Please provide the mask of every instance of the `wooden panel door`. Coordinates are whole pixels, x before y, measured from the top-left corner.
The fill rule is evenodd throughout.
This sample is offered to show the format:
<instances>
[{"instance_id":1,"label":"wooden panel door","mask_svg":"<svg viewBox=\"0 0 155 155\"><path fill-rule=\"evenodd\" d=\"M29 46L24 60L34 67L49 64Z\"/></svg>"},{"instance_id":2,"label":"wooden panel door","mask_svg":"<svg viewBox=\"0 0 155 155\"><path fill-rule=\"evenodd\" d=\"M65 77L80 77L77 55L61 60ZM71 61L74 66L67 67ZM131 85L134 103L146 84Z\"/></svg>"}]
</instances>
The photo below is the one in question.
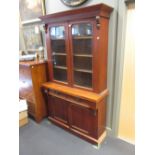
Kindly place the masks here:
<instances>
[{"instance_id":1,"label":"wooden panel door","mask_svg":"<svg viewBox=\"0 0 155 155\"><path fill-rule=\"evenodd\" d=\"M76 130L82 133L93 136L94 137L96 137L97 132L96 131L96 122L97 124L96 120L97 116L96 118L96 111L95 111L88 109L78 106L75 105L71 105L70 108L69 119L70 117L70 127L74 130Z\"/></svg>"},{"instance_id":2,"label":"wooden panel door","mask_svg":"<svg viewBox=\"0 0 155 155\"><path fill-rule=\"evenodd\" d=\"M49 95L48 108L49 116L53 118L62 123L68 124L68 105L67 101L61 99L56 97L50 96Z\"/></svg>"}]
</instances>

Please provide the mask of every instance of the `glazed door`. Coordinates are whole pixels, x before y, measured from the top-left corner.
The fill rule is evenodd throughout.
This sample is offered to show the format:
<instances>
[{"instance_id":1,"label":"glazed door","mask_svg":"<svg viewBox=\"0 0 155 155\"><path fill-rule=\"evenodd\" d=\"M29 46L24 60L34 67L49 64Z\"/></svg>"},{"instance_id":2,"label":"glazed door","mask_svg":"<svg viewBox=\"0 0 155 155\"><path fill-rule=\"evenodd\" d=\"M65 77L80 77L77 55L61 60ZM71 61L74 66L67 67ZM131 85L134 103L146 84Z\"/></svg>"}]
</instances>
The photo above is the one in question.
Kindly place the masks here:
<instances>
[{"instance_id":1,"label":"glazed door","mask_svg":"<svg viewBox=\"0 0 155 155\"><path fill-rule=\"evenodd\" d=\"M51 72L53 81L58 82L64 83L67 84L69 80L68 70L69 66L68 61L68 41L67 43L68 37L68 30L66 24L59 24L57 25L50 25L49 29L50 43L51 53L49 53L49 54L51 61L51 67L53 72L52 73Z\"/></svg>"},{"instance_id":2,"label":"glazed door","mask_svg":"<svg viewBox=\"0 0 155 155\"><path fill-rule=\"evenodd\" d=\"M89 21L87 22L78 22L71 23L70 33L71 39L71 51L72 55L73 77L73 86L77 87L81 87L89 89L91 89L93 88L92 83L92 79L93 71L92 67L93 49L93 22Z\"/></svg>"}]
</instances>

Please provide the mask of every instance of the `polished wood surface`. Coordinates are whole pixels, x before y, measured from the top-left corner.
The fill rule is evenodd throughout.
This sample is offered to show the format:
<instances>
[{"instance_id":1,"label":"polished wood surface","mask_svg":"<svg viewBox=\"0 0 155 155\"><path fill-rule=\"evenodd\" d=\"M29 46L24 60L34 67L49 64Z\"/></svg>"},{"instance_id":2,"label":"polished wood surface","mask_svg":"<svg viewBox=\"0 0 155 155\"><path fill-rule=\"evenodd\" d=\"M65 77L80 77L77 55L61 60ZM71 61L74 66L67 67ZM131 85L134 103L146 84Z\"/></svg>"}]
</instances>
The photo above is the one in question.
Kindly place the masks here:
<instances>
[{"instance_id":1,"label":"polished wood surface","mask_svg":"<svg viewBox=\"0 0 155 155\"><path fill-rule=\"evenodd\" d=\"M46 40L48 57L48 61L49 82L42 84L42 88L45 99L48 106L48 117L50 121L63 128L94 144L101 143L105 136L106 116L106 97L108 96L109 92L107 88L107 67L108 45L108 35L109 19L112 8L109 7L103 4L96 5L78 9L71 10L40 17L45 24L46 34ZM74 36L73 32L73 26L78 27L79 34ZM57 71L57 78L55 79L56 74L56 69L59 69L59 74ZM62 60L60 61L55 61L56 57ZM55 34L57 30L58 36ZM62 33L58 34L60 30Z\"/></svg>"},{"instance_id":2,"label":"polished wood surface","mask_svg":"<svg viewBox=\"0 0 155 155\"><path fill-rule=\"evenodd\" d=\"M31 78L31 69L30 71L29 67L21 65L19 67L19 96L22 98L26 98L27 100L28 101L34 103L35 101L34 97L33 86Z\"/></svg>"},{"instance_id":3,"label":"polished wood surface","mask_svg":"<svg viewBox=\"0 0 155 155\"><path fill-rule=\"evenodd\" d=\"M76 97L72 97L73 101L68 100L68 97L64 98L62 98L63 94L56 96L50 93L50 89L48 92L46 89L45 93L48 94L48 102L47 100L48 106L48 117L51 121L69 131L74 133L95 144L98 144L98 140L101 139L102 134L105 130L106 116L106 104L105 99L101 100L98 104L98 108L97 106L95 110L90 107L86 107L80 104L80 101L76 101ZM79 102L79 104L74 102L74 101ZM85 99L85 103L87 102ZM98 103L93 103L96 104Z\"/></svg>"},{"instance_id":4,"label":"polished wood surface","mask_svg":"<svg viewBox=\"0 0 155 155\"><path fill-rule=\"evenodd\" d=\"M105 130L106 120L106 96L99 100L89 101L88 96L84 99L85 98L81 98L77 97L74 93L75 97L70 94L66 93L67 91L66 86L61 85L57 84L54 84L55 88L54 87L50 87L46 85L46 88L43 83L44 94L47 94L48 100L47 99L48 107L48 116L51 121L60 126L72 132L74 132L81 137L91 142L96 144L97 140L98 141ZM64 89L61 90L66 90L66 92L63 92L55 86L59 86ZM73 90L77 88L72 88L68 87L68 89L72 89L72 92L74 92ZM78 90L81 91L84 93L84 90ZM87 93L92 94L92 91ZM91 139L94 138L95 140Z\"/></svg>"},{"instance_id":5,"label":"polished wood surface","mask_svg":"<svg viewBox=\"0 0 155 155\"><path fill-rule=\"evenodd\" d=\"M19 65L19 97L23 99L26 99L28 103L28 110L29 114L33 116L37 122L39 122L43 119L42 118L46 116L46 107L41 91L41 84L47 81L47 69L46 65L47 65L45 61L26 61L24 62L20 62Z\"/></svg>"},{"instance_id":6,"label":"polished wood surface","mask_svg":"<svg viewBox=\"0 0 155 155\"><path fill-rule=\"evenodd\" d=\"M80 89L76 88L69 87L64 85L61 85L56 83L46 82L48 83L44 83L41 85L45 88L53 90L64 93L65 94L71 95L72 96L77 97L88 100L89 101L96 102L96 103L98 102L108 95L109 92L108 89L106 89L102 92L99 94L95 93Z\"/></svg>"},{"instance_id":7,"label":"polished wood surface","mask_svg":"<svg viewBox=\"0 0 155 155\"><path fill-rule=\"evenodd\" d=\"M34 61L20 61L19 64L23 66L29 66L36 65L45 64L47 62L44 60L36 60Z\"/></svg>"},{"instance_id":8,"label":"polished wood surface","mask_svg":"<svg viewBox=\"0 0 155 155\"><path fill-rule=\"evenodd\" d=\"M53 22L51 23L58 22L63 22L73 20L78 20L94 17L98 15L103 17L108 18L110 17L110 13L111 13L113 9L110 7L104 4L99 4L91 6L90 6L78 9L77 9L66 11L61 12L47 15L46 16L38 17L43 21L45 22L43 23L48 23L46 24Z\"/></svg>"},{"instance_id":9,"label":"polished wood surface","mask_svg":"<svg viewBox=\"0 0 155 155\"><path fill-rule=\"evenodd\" d=\"M109 20L104 18L101 18L100 21L100 29L95 29L95 33L99 38L99 40L98 41L94 41L94 49L93 60L93 64L94 70L93 68L94 74L93 72L94 78L94 82L93 80L94 86L94 90L96 93L100 93L101 92L107 88L107 69L108 51L108 34Z\"/></svg>"}]
</instances>

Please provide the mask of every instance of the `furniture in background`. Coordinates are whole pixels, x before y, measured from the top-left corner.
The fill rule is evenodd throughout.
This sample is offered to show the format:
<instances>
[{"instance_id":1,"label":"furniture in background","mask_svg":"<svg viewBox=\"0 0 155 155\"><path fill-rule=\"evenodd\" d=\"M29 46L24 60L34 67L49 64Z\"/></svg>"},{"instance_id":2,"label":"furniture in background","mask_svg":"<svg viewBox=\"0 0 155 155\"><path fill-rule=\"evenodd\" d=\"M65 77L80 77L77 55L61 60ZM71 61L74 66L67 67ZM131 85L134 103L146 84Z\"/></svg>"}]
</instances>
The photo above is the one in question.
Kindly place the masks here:
<instances>
[{"instance_id":1,"label":"furniture in background","mask_svg":"<svg viewBox=\"0 0 155 155\"><path fill-rule=\"evenodd\" d=\"M34 0L36 1L28 0L19 0L19 6L20 16L22 23L22 24L26 24L34 22L38 22L39 21L38 17L44 15L45 15L45 0Z\"/></svg>"},{"instance_id":2,"label":"furniture in background","mask_svg":"<svg viewBox=\"0 0 155 155\"><path fill-rule=\"evenodd\" d=\"M27 124L28 122L28 118L27 109L27 105L26 100L20 100L19 103L19 127L21 127Z\"/></svg>"},{"instance_id":3,"label":"furniture in background","mask_svg":"<svg viewBox=\"0 0 155 155\"><path fill-rule=\"evenodd\" d=\"M19 41L19 45L20 55L21 53L24 55L31 55L35 54L39 55L39 58L42 59L46 58L46 55L44 55L44 47L45 49L44 42L44 34L43 25L41 24L41 20L37 17L44 15L45 15L45 0L34 0L36 1L28 0L20 0L19 3L19 13L20 11L19 20L19 34L20 38Z\"/></svg>"},{"instance_id":4,"label":"furniture in background","mask_svg":"<svg viewBox=\"0 0 155 155\"><path fill-rule=\"evenodd\" d=\"M36 121L39 122L46 116L46 107L41 91L41 85L45 82L47 81L47 63L44 61L22 61L24 62L19 62L19 97L22 99L26 99L26 100L28 103L28 113L35 118Z\"/></svg>"},{"instance_id":5,"label":"furniture in background","mask_svg":"<svg viewBox=\"0 0 155 155\"><path fill-rule=\"evenodd\" d=\"M103 4L96 5L78 9L57 13L40 17L45 24L46 38L48 57L48 64L49 78L50 82L45 83L42 85L44 90L45 100L48 105L48 118L54 123L94 144L99 144L104 138L106 134L105 125L106 127L106 96L108 95L107 82L107 66L108 44L108 27L109 19L112 8L109 7Z\"/></svg>"}]
</instances>

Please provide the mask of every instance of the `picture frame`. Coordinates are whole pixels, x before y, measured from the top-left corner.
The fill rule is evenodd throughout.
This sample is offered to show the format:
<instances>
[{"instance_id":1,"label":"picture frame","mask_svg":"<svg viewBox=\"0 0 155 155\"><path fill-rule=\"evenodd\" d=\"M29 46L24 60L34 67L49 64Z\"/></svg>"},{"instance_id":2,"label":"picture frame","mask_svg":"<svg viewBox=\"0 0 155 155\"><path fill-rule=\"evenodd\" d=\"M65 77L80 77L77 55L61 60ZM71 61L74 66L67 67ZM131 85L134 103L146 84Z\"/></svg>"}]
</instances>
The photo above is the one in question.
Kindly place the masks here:
<instances>
[{"instance_id":1,"label":"picture frame","mask_svg":"<svg viewBox=\"0 0 155 155\"><path fill-rule=\"evenodd\" d=\"M26 24L31 23L38 22L41 20L38 17L45 15L45 0L19 0L19 7L21 22L22 24Z\"/></svg>"},{"instance_id":2,"label":"picture frame","mask_svg":"<svg viewBox=\"0 0 155 155\"><path fill-rule=\"evenodd\" d=\"M75 7L79 6L88 1L89 0L59 0L65 5L71 7Z\"/></svg>"},{"instance_id":3,"label":"picture frame","mask_svg":"<svg viewBox=\"0 0 155 155\"><path fill-rule=\"evenodd\" d=\"M23 34L25 45L27 52L33 52L37 51L40 47L43 47L43 43L42 36L40 29L40 25L38 24L32 24L30 25L25 25L23 28Z\"/></svg>"}]
</instances>

